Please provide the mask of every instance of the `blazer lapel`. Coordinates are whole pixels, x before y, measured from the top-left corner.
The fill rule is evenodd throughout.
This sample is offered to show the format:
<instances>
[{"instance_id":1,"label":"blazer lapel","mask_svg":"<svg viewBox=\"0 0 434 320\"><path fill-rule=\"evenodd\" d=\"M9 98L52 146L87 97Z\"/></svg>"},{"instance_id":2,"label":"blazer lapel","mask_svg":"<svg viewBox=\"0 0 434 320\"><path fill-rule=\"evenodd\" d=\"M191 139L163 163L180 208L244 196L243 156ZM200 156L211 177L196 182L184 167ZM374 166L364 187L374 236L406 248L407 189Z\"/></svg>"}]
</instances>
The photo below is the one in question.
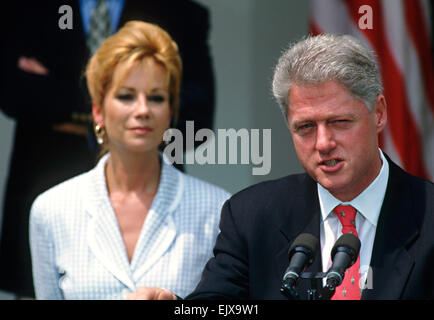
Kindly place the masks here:
<instances>
[{"instance_id":1,"label":"blazer lapel","mask_svg":"<svg viewBox=\"0 0 434 320\"><path fill-rule=\"evenodd\" d=\"M131 268L134 280L137 281L162 257L172 244L176 237L176 227L173 213L179 203L183 190L183 177L181 173L174 168L162 161L162 172L159 187L143 227L136 246L131 264Z\"/></svg>"},{"instance_id":2,"label":"blazer lapel","mask_svg":"<svg viewBox=\"0 0 434 320\"><path fill-rule=\"evenodd\" d=\"M170 214L164 217L164 212L160 212L153 210L151 210L147 218L146 225L142 233L143 237L142 236L137 245L137 255L134 256L131 266L133 271L133 275L134 281L139 281L140 279L164 254L169 248L175 239L176 235L176 229L173 217Z\"/></svg>"},{"instance_id":3,"label":"blazer lapel","mask_svg":"<svg viewBox=\"0 0 434 320\"><path fill-rule=\"evenodd\" d=\"M411 193L405 180L405 173L388 159L390 169L386 195L382 207L377 227L368 279L368 290L363 290L362 299L399 299L414 264L414 260L408 252L408 248L418 235L419 231L414 216L418 214L413 210L411 201L408 196Z\"/></svg>"},{"instance_id":4,"label":"blazer lapel","mask_svg":"<svg viewBox=\"0 0 434 320\"><path fill-rule=\"evenodd\" d=\"M106 269L116 278L132 290L136 289L130 273L129 263L122 237L109 198L105 183L104 168L108 155L101 159L90 178L89 198L87 211L90 216L89 223L87 227L87 242L90 249L95 256Z\"/></svg>"},{"instance_id":5,"label":"blazer lapel","mask_svg":"<svg viewBox=\"0 0 434 320\"><path fill-rule=\"evenodd\" d=\"M319 239L320 233L320 209L316 186L316 184L308 175L304 174L298 176L300 181L294 186L292 190L289 189L285 192L293 192L294 196L290 197L291 201L287 201L276 222L281 234L279 243L275 258L275 262L278 275L281 279L289 264L288 251L292 243L299 234L306 233L310 233ZM322 264L321 260L320 247L317 252L313 263L304 271L309 272L322 272ZM305 299L307 290L310 289L310 280L300 279L297 285L297 291L302 299Z\"/></svg>"}]
</instances>

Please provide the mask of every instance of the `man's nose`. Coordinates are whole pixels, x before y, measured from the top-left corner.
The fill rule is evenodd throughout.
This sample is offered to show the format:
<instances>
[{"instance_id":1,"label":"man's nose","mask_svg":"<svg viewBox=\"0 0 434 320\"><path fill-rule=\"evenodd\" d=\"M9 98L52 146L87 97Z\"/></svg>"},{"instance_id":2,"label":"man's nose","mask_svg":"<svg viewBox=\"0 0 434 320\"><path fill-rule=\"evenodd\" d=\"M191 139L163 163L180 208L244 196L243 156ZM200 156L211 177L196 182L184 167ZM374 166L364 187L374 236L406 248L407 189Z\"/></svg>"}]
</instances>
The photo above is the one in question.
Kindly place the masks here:
<instances>
[{"instance_id":1,"label":"man's nose","mask_svg":"<svg viewBox=\"0 0 434 320\"><path fill-rule=\"evenodd\" d=\"M327 153L334 149L336 147L336 143L334 133L332 129L330 128L325 124L320 124L322 125L318 125L317 129L316 140L316 149L322 153Z\"/></svg>"}]
</instances>

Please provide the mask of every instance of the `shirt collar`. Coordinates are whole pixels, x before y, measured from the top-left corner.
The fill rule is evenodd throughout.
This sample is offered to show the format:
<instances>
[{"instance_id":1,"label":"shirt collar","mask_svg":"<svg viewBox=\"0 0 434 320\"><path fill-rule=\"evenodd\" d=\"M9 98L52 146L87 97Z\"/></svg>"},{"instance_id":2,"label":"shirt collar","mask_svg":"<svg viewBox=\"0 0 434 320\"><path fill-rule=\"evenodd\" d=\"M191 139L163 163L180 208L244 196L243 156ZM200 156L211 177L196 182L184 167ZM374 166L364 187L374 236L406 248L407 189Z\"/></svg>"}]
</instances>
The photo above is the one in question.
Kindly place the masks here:
<instances>
[{"instance_id":1,"label":"shirt collar","mask_svg":"<svg viewBox=\"0 0 434 320\"><path fill-rule=\"evenodd\" d=\"M352 205L360 213L372 224L376 226L386 191L389 174L389 165L380 148L379 150L382 161L382 166L378 175L366 189L354 199L348 202L343 202L337 199L326 189L317 182L317 187L321 211L323 222L336 206L341 204L348 205Z\"/></svg>"}]
</instances>

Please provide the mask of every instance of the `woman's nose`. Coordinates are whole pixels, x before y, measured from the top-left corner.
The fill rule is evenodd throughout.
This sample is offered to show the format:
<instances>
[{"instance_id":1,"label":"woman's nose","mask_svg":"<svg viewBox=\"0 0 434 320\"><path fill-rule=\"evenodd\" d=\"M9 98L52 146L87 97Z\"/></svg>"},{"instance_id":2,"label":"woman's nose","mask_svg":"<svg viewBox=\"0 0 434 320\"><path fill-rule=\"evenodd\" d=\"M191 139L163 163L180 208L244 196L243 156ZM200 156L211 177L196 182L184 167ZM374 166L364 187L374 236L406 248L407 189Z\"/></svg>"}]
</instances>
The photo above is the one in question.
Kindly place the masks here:
<instances>
[{"instance_id":1,"label":"woman's nose","mask_svg":"<svg viewBox=\"0 0 434 320\"><path fill-rule=\"evenodd\" d=\"M145 95L140 95L137 101L136 110L137 116L144 117L145 117L149 116L150 112L151 111L148 103L147 98Z\"/></svg>"}]
</instances>

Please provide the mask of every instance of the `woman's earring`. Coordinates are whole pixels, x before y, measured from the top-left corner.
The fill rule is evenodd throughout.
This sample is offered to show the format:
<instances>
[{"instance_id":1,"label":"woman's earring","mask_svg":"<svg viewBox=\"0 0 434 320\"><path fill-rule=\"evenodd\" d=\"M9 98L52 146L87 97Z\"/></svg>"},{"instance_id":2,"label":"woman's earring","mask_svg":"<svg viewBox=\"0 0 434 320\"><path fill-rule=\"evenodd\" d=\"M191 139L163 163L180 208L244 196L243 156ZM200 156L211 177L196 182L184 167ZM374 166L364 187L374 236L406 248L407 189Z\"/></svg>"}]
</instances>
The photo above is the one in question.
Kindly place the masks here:
<instances>
[{"instance_id":1,"label":"woman's earring","mask_svg":"<svg viewBox=\"0 0 434 320\"><path fill-rule=\"evenodd\" d=\"M96 124L94 128L94 130L96 138L98 144L103 144L104 140L105 130L101 125L97 124Z\"/></svg>"}]
</instances>

